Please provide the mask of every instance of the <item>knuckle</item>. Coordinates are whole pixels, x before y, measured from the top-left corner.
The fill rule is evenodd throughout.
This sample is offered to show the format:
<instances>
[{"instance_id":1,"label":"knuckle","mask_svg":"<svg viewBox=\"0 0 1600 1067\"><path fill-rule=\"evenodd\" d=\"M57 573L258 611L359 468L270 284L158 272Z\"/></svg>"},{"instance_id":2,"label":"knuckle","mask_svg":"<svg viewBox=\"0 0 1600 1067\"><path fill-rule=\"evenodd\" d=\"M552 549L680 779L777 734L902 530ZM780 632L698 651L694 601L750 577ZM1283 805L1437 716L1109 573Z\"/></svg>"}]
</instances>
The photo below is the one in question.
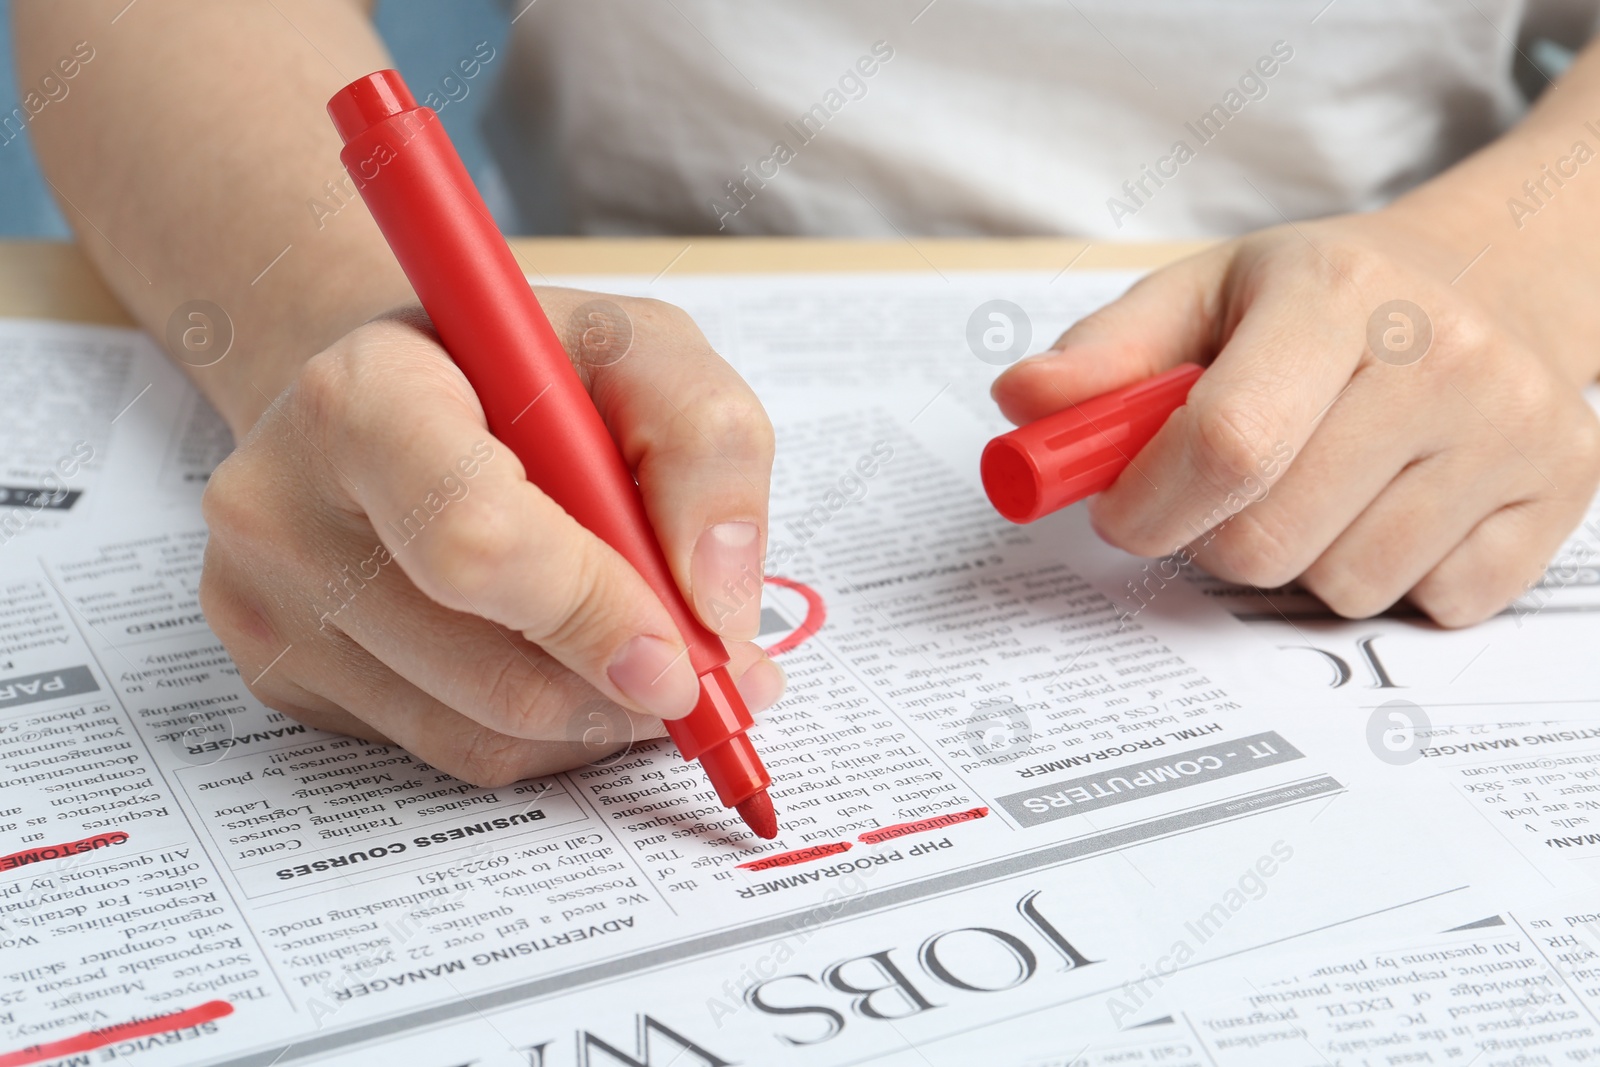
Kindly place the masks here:
<instances>
[{"instance_id":1,"label":"knuckle","mask_svg":"<svg viewBox=\"0 0 1600 1067\"><path fill-rule=\"evenodd\" d=\"M1475 360L1502 347L1495 325L1488 316L1469 306L1457 306L1441 317L1440 328L1441 339L1450 349L1470 360Z\"/></svg>"},{"instance_id":2,"label":"knuckle","mask_svg":"<svg viewBox=\"0 0 1600 1067\"><path fill-rule=\"evenodd\" d=\"M213 549L208 551L203 566L198 591L198 602L206 621L236 660L283 644L279 629L269 614L217 564Z\"/></svg>"},{"instance_id":3,"label":"knuckle","mask_svg":"<svg viewBox=\"0 0 1600 1067\"><path fill-rule=\"evenodd\" d=\"M497 665L478 675L473 698L475 705L487 715L496 728L514 734L520 732L515 728L523 717L522 708L525 702L520 699L520 689L513 662L510 657L501 657Z\"/></svg>"},{"instance_id":4,"label":"knuckle","mask_svg":"<svg viewBox=\"0 0 1600 1067\"><path fill-rule=\"evenodd\" d=\"M474 702L502 732L519 737L531 737L542 720L540 695L545 686L544 681L535 672L535 668L521 655L501 656L498 663L479 676L474 695Z\"/></svg>"},{"instance_id":5,"label":"knuckle","mask_svg":"<svg viewBox=\"0 0 1600 1067\"><path fill-rule=\"evenodd\" d=\"M223 581L212 566L204 566L196 597L208 625L226 644L242 628L235 623L237 599L223 587Z\"/></svg>"},{"instance_id":6,"label":"knuckle","mask_svg":"<svg viewBox=\"0 0 1600 1067\"><path fill-rule=\"evenodd\" d=\"M1476 624L1501 611L1516 598L1527 593L1545 577L1554 548L1534 549L1527 543L1538 538L1537 529L1555 521L1563 533L1577 516L1545 503L1528 502L1507 506L1490 516L1468 540L1429 573L1411 591L1411 600L1441 626L1457 628Z\"/></svg>"},{"instance_id":7,"label":"knuckle","mask_svg":"<svg viewBox=\"0 0 1600 1067\"><path fill-rule=\"evenodd\" d=\"M459 506L440 516L423 515L425 535L415 540L421 580L417 583L436 601L460 610L476 612L474 604L495 594L507 572L517 563L522 540L507 509L478 506L464 500Z\"/></svg>"},{"instance_id":8,"label":"knuckle","mask_svg":"<svg viewBox=\"0 0 1600 1067\"><path fill-rule=\"evenodd\" d=\"M1233 493L1248 480L1255 478L1261 458L1272 453L1274 442L1280 439L1261 416L1257 405L1228 400L1198 404L1194 417L1194 462L1199 473L1217 489L1225 493Z\"/></svg>"},{"instance_id":9,"label":"knuckle","mask_svg":"<svg viewBox=\"0 0 1600 1067\"><path fill-rule=\"evenodd\" d=\"M765 411L753 394L741 389L726 388L698 393L685 407L684 414L694 429L696 439L702 434L721 453L743 459L770 459L774 453L775 434Z\"/></svg>"},{"instance_id":10,"label":"knuckle","mask_svg":"<svg viewBox=\"0 0 1600 1067\"><path fill-rule=\"evenodd\" d=\"M1561 402L1562 414L1547 413L1542 425L1528 430L1528 443L1520 445L1530 458L1525 462L1519 461L1528 475L1525 484L1539 498L1553 503L1559 501L1587 509L1600 482L1600 419L1581 397L1569 393ZM1574 515L1571 520L1574 525L1578 519Z\"/></svg>"},{"instance_id":11,"label":"knuckle","mask_svg":"<svg viewBox=\"0 0 1600 1067\"><path fill-rule=\"evenodd\" d=\"M656 298L594 293L583 293L585 301L602 300L619 308L635 332L635 336L646 336L665 343L668 349L677 350L686 346L696 350L708 347L706 340L692 316L677 305Z\"/></svg>"},{"instance_id":12,"label":"knuckle","mask_svg":"<svg viewBox=\"0 0 1600 1067\"><path fill-rule=\"evenodd\" d=\"M689 314L676 304L656 298L646 297L631 297L619 301L624 310L643 320L647 320L664 327L693 329L698 334L698 328Z\"/></svg>"},{"instance_id":13,"label":"knuckle","mask_svg":"<svg viewBox=\"0 0 1600 1067\"><path fill-rule=\"evenodd\" d=\"M1559 410L1561 397L1555 381L1545 374L1515 373L1501 376L1502 380L1495 384L1497 405L1518 427L1547 426L1553 413Z\"/></svg>"},{"instance_id":14,"label":"knuckle","mask_svg":"<svg viewBox=\"0 0 1600 1067\"><path fill-rule=\"evenodd\" d=\"M305 713L287 697L298 689L286 671L265 669L277 653L269 651L271 644L259 644L250 639L242 640L236 634L222 641L239 670L239 676L247 691L257 700L271 709L299 718Z\"/></svg>"},{"instance_id":15,"label":"knuckle","mask_svg":"<svg viewBox=\"0 0 1600 1067\"><path fill-rule=\"evenodd\" d=\"M351 370L341 352L330 349L316 354L304 364L292 388L290 395L295 422L314 440L323 438L327 432L338 430L344 422L345 404L351 393Z\"/></svg>"},{"instance_id":16,"label":"knuckle","mask_svg":"<svg viewBox=\"0 0 1600 1067\"><path fill-rule=\"evenodd\" d=\"M528 765L528 742L495 731L486 727L473 725L463 743L459 756L452 761L451 773L473 785L483 788L496 788L508 785L521 779Z\"/></svg>"},{"instance_id":17,"label":"knuckle","mask_svg":"<svg viewBox=\"0 0 1600 1067\"><path fill-rule=\"evenodd\" d=\"M1211 557L1218 568L1226 571L1237 580L1265 588L1277 587L1285 584L1300 574L1305 567L1291 535L1267 514L1258 514L1257 508L1249 508L1236 514L1222 527L1210 549Z\"/></svg>"},{"instance_id":18,"label":"knuckle","mask_svg":"<svg viewBox=\"0 0 1600 1067\"><path fill-rule=\"evenodd\" d=\"M1387 283L1392 271L1388 260L1384 255L1360 243L1344 241L1336 241L1311 254L1312 267L1323 275L1329 288L1350 283L1358 293L1365 294L1391 288Z\"/></svg>"},{"instance_id":19,"label":"knuckle","mask_svg":"<svg viewBox=\"0 0 1600 1067\"><path fill-rule=\"evenodd\" d=\"M1600 476L1600 420L1591 409L1580 412L1575 424L1562 444L1574 477L1583 481L1585 494L1592 494L1595 480Z\"/></svg>"},{"instance_id":20,"label":"knuckle","mask_svg":"<svg viewBox=\"0 0 1600 1067\"><path fill-rule=\"evenodd\" d=\"M1589 556L1587 548L1566 550L1557 558L1565 536L1581 518L1590 498L1563 500L1553 493L1505 505L1481 521L1466 541L1429 572L1413 591L1413 599L1442 625L1453 627L1470 625L1495 615L1552 577L1552 566L1562 567ZM1556 572L1555 580L1564 584L1576 577L1569 571Z\"/></svg>"},{"instance_id":21,"label":"knuckle","mask_svg":"<svg viewBox=\"0 0 1600 1067\"><path fill-rule=\"evenodd\" d=\"M531 629L524 631L524 637L537 644L563 649L583 649L598 648L607 641L612 630L610 604L614 598L611 583L606 577L596 552L581 552L564 568L566 580L561 588L552 590L549 607Z\"/></svg>"},{"instance_id":22,"label":"knuckle","mask_svg":"<svg viewBox=\"0 0 1600 1067\"><path fill-rule=\"evenodd\" d=\"M1490 591L1469 589L1450 579L1429 576L1417 585L1410 595L1416 606L1442 627L1454 629L1472 625L1489 617L1512 598L1508 595L1502 598Z\"/></svg>"},{"instance_id":23,"label":"knuckle","mask_svg":"<svg viewBox=\"0 0 1600 1067\"><path fill-rule=\"evenodd\" d=\"M1173 550L1173 545L1165 536L1164 531L1145 528L1120 515L1107 515L1104 508L1098 505L1098 501L1091 501L1089 513L1091 526L1098 538L1110 545L1132 555L1149 558L1157 558Z\"/></svg>"},{"instance_id":24,"label":"knuckle","mask_svg":"<svg viewBox=\"0 0 1600 1067\"><path fill-rule=\"evenodd\" d=\"M246 687L254 699L271 710L285 715L314 729L320 728L305 709L280 696L264 681L254 684L246 683Z\"/></svg>"},{"instance_id":25,"label":"knuckle","mask_svg":"<svg viewBox=\"0 0 1600 1067\"><path fill-rule=\"evenodd\" d=\"M1585 404L1579 411L1567 442L1574 455L1580 459L1586 467L1600 466L1600 417Z\"/></svg>"},{"instance_id":26,"label":"knuckle","mask_svg":"<svg viewBox=\"0 0 1600 1067\"><path fill-rule=\"evenodd\" d=\"M1399 598L1399 591L1389 592L1379 584L1345 568L1329 569L1313 565L1301 578L1301 583L1321 600L1336 614L1345 619L1364 619L1378 614L1393 604Z\"/></svg>"},{"instance_id":27,"label":"knuckle","mask_svg":"<svg viewBox=\"0 0 1600 1067\"><path fill-rule=\"evenodd\" d=\"M202 516L213 537L225 540L246 535L258 529L262 511L261 494L251 490L251 481L244 469L246 460L236 451L217 467L208 481L201 498Z\"/></svg>"}]
</instances>

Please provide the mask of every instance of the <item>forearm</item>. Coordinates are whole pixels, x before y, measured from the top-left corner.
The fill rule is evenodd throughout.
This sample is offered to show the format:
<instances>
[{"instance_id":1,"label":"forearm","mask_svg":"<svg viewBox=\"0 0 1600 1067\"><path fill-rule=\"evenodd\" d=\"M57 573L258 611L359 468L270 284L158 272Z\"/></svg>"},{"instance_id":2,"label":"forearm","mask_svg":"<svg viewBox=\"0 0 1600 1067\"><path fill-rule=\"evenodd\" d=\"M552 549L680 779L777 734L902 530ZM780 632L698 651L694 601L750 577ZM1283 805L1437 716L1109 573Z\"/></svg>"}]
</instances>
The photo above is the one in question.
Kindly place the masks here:
<instances>
[{"instance_id":1,"label":"forearm","mask_svg":"<svg viewBox=\"0 0 1600 1067\"><path fill-rule=\"evenodd\" d=\"M1600 367L1600 303L1594 296L1600 277L1600 141L1600 45L1586 48L1561 80L1548 90L1523 122L1498 141L1397 201L1389 213L1453 251L1452 263L1438 263L1440 275L1496 311L1501 321L1537 350L1557 361L1576 381L1592 381Z\"/></svg>"},{"instance_id":2,"label":"forearm","mask_svg":"<svg viewBox=\"0 0 1600 1067\"><path fill-rule=\"evenodd\" d=\"M136 319L161 340L173 310L188 300L207 299L222 307L233 324L234 340L228 356L211 367L185 369L238 432L249 427L305 359L380 311L411 299L411 290L337 160L340 144L324 113L325 102L343 83L391 63L362 6L352 0L144 0L128 7L125 0L16 0L14 18L19 80L25 92L84 40L95 50L63 98L44 107L29 125L42 167L88 255Z\"/></svg>"}]
</instances>

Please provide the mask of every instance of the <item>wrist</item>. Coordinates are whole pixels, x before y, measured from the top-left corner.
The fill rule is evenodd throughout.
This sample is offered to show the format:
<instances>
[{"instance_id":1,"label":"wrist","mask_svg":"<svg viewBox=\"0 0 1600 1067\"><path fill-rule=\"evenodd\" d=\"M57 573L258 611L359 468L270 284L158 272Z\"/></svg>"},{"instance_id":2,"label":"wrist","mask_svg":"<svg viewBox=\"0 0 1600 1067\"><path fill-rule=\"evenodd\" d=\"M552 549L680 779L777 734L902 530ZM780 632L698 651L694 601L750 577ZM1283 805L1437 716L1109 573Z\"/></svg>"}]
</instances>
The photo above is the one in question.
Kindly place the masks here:
<instances>
[{"instance_id":1,"label":"wrist","mask_svg":"<svg viewBox=\"0 0 1600 1067\"><path fill-rule=\"evenodd\" d=\"M269 306L247 306L234 326L233 346L227 355L213 366L184 369L228 424L236 440L242 439L283 391L295 382L305 364L313 357L374 320L388 318L415 307L415 298L408 287L391 286L360 294L346 293L347 299L297 317L285 311L285 307L315 304L319 301L282 301Z\"/></svg>"},{"instance_id":2,"label":"wrist","mask_svg":"<svg viewBox=\"0 0 1600 1067\"><path fill-rule=\"evenodd\" d=\"M191 378L228 425L236 442L243 440L262 414L293 381L313 353L279 350L254 352L248 359L237 360L225 371L219 366L189 373Z\"/></svg>"},{"instance_id":3,"label":"wrist","mask_svg":"<svg viewBox=\"0 0 1600 1067\"><path fill-rule=\"evenodd\" d=\"M1382 223L1432 275L1484 309L1498 325L1548 360L1578 387L1593 382L1600 371L1600 315L1588 293L1596 279L1592 255L1572 245L1588 232L1587 205L1576 195L1560 206L1565 217L1542 219L1540 227L1514 225L1507 198L1519 192L1527 155L1504 143L1411 192L1377 213Z\"/></svg>"}]
</instances>

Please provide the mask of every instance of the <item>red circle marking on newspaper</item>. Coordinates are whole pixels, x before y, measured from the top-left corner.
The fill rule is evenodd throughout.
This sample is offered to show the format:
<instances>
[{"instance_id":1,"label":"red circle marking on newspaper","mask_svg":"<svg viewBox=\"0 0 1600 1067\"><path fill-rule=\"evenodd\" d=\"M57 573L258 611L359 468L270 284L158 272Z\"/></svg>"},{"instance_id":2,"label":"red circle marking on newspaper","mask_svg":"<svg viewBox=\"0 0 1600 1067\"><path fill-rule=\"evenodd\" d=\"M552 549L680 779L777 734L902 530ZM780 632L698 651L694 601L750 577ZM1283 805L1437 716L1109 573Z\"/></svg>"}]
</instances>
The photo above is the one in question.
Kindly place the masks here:
<instances>
[{"instance_id":1,"label":"red circle marking on newspaper","mask_svg":"<svg viewBox=\"0 0 1600 1067\"><path fill-rule=\"evenodd\" d=\"M848 851L852 846L851 842L839 841L771 855L738 864L739 869L760 871L812 861Z\"/></svg>"},{"instance_id":2,"label":"red circle marking on newspaper","mask_svg":"<svg viewBox=\"0 0 1600 1067\"><path fill-rule=\"evenodd\" d=\"M213 1000L179 1012L110 1026L44 1044L31 1046L9 1053L0 1054L0 1067L18 1067L64 1056L91 1051L124 1040L157 1035L204 1024L231 1014L234 1009L231 1003L221 1000Z\"/></svg>"},{"instance_id":3,"label":"red circle marking on newspaper","mask_svg":"<svg viewBox=\"0 0 1600 1067\"><path fill-rule=\"evenodd\" d=\"M79 854L100 848L123 844L129 839L128 832L116 830L94 835L90 837L74 841L28 849L0 856L0 871L7 871L30 864Z\"/></svg>"},{"instance_id":4,"label":"red circle marking on newspaper","mask_svg":"<svg viewBox=\"0 0 1600 1067\"><path fill-rule=\"evenodd\" d=\"M880 828L859 834L857 839L866 844L875 844L905 836L941 829L964 822L986 817L989 813L987 806L974 808Z\"/></svg>"},{"instance_id":5,"label":"red circle marking on newspaper","mask_svg":"<svg viewBox=\"0 0 1600 1067\"><path fill-rule=\"evenodd\" d=\"M805 600L807 607L805 619L792 633L764 650L768 656L775 657L798 647L819 631L826 619L826 608L821 595L805 584L786 578L772 576L764 579L766 583L798 592Z\"/></svg>"}]
</instances>

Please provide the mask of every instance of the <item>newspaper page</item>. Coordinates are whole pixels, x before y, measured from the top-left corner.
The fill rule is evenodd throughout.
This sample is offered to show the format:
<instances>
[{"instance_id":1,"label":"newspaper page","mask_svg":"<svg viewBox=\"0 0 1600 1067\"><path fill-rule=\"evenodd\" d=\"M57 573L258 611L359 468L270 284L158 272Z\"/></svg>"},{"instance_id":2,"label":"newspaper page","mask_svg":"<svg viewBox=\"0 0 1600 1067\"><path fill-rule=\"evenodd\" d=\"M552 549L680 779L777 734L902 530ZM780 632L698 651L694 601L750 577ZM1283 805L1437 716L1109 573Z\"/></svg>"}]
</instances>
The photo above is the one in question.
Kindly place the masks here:
<instances>
[{"instance_id":1,"label":"newspaper page","mask_svg":"<svg viewBox=\"0 0 1600 1067\"><path fill-rule=\"evenodd\" d=\"M1182 582L1135 615L1115 595L1141 564L1099 545L1070 517L1022 530L995 517L976 488L974 448L993 421L976 398L991 374L962 340L974 297L1008 284L1020 300L1038 292L1061 324L1127 283L1124 275L1015 279L688 279L666 296L689 306L767 400L780 436L762 637L790 674L790 691L753 733L773 773L784 833L770 844L750 837L664 741L589 760L576 734L573 772L493 790L470 788L401 751L311 730L255 703L196 606L203 543L196 489L228 443L196 398L134 334L53 324L6 323L21 349L71 339L128 351L115 404L66 396L58 430L125 474L79 488L85 522L49 538L22 532L0 557L0 1034L0 1063L371 1063L403 1046L410 1062L548 1064L1022 1062L1028 1054L1082 1056L1092 1040L1118 1040L1172 1000L1193 1005L1314 970L1317 961L1437 935L1534 898L1580 894L1587 878L1566 852L1511 841L1466 781L1397 764L1332 718L1307 716L1292 698L1247 698L1229 676L1249 629ZM830 315L812 336L793 333L796 301L825 304L875 330L845 346Z\"/></svg>"}]
</instances>

